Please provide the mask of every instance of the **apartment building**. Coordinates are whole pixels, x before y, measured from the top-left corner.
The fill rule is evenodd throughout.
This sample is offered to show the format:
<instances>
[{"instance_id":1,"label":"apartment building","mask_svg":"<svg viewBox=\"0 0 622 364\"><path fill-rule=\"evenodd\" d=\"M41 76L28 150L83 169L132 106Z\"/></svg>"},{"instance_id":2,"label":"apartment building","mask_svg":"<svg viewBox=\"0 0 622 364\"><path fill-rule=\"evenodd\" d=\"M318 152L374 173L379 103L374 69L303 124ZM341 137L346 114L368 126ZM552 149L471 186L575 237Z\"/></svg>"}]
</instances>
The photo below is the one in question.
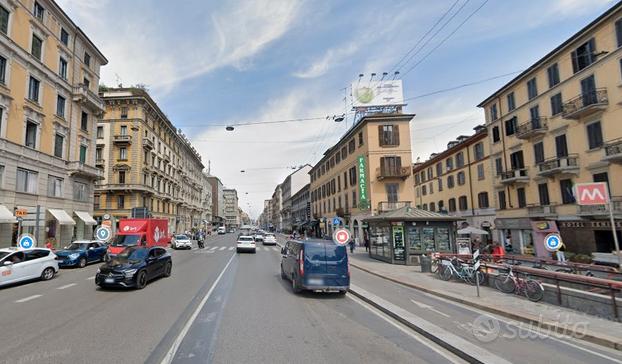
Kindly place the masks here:
<instances>
[{"instance_id":1,"label":"apartment building","mask_svg":"<svg viewBox=\"0 0 622 364\"><path fill-rule=\"evenodd\" d=\"M467 225L476 227L492 233L483 239L495 237L491 231L495 218L494 192L492 167L489 156L490 148L487 129L483 126L477 126L474 135L468 136L460 136L455 140L448 143L445 151L432 155L427 161L420 163L415 163L413 170L415 186L415 199L417 208L465 218Z\"/></svg>"},{"instance_id":2,"label":"apartment building","mask_svg":"<svg viewBox=\"0 0 622 364\"><path fill-rule=\"evenodd\" d=\"M281 211L283 207L282 192L282 188L280 184L276 186L271 199L270 205L270 209L271 213L270 216L270 220L271 228L278 231L282 231L282 218Z\"/></svg>"},{"instance_id":3,"label":"apartment building","mask_svg":"<svg viewBox=\"0 0 622 364\"><path fill-rule=\"evenodd\" d=\"M97 127L97 140L96 163L103 171L104 180L97 182L95 196L95 216L99 219L106 217L114 220L135 216L132 209L146 209L151 217L168 219L170 232L179 232L201 227L203 205L202 200L203 178L203 166L200 156L184 135L180 134L175 127L145 90L140 88L116 88L103 90L100 94L105 103L105 115Z\"/></svg>"},{"instance_id":4,"label":"apartment building","mask_svg":"<svg viewBox=\"0 0 622 364\"><path fill-rule=\"evenodd\" d=\"M293 229L294 222L292 214L293 213L292 206L292 196L296 194L302 188L309 183L309 171L312 169L310 165L306 164L293 172L284 179L280 186L281 188L281 193L282 207L280 211L281 217L281 229L285 232L291 232Z\"/></svg>"},{"instance_id":5,"label":"apartment building","mask_svg":"<svg viewBox=\"0 0 622 364\"><path fill-rule=\"evenodd\" d=\"M202 227L208 230L211 230L212 224L212 205L213 201L212 196L212 187L209 181L209 175L207 172L203 172L202 179L202 195L201 199L202 203L202 224L201 222Z\"/></svg>"},{"instance_id":6,"label":"apartment building","mask_svg":"<svg viewBox=\"0 0 622 364\"><path fill-rule=\"evenodd\" d=\"M239 207L238 199L237 190L233 189L223 189L224 212L225 222L227 228L237 228L240 226Z\"/></svg>"},{"instance_id":7,"label":"apartment building","mask_svg":"<svg viewBox=\"0 0 622 364\"><path fill-rule=\"evenodd\" d=\"M212 226L224 226L225 220L225 214L224 209L225 209L223 192L224 188L223 184L218 177L211 175L210 174L207 178L209 184L211 188L211 192L212 200L211 204L212 208Z\"/></svg>"},{"instance_id":8,"label":"apartment building","mask_svg":"<svg viewBox=\"0 0 622 364\"><path fill-rule=\"evenodd\" d=\"M291 213L291 229L292 231L296 230L300 232L309 228L311 223L310 190L310 184L308 183L292 196L290 197Z\"/></svg>"},{"instance_id":9,"label":"apartment building","mask_svg":"<svg viewBox=\"0 0 622 364\"><path fill-rule=\"evenodd\" d=\"M363 239L362 219L375 214L405 206L410 206L414 201L414 181L412 175L412 163L410 133L410 122L415 115L396 114L375 114L362 117L339 141L325 152L323 157L314 165L309 173L311 177L310 188L312 213L315 220L320 221L315 234L331 234L334 230L332 223L333 217L340 217L356 237Z\"/></svg>"},{"instance_id":10,"label":"apartment building","mask_svg":"<svg viewBox=\"0 0 622 364\"><path fill-rule=\"evenodd\" d=\"M95 127L103 111L103 104L97 93L100 75L100 67L106 65L108 61L87 36L53 0L23 0L19 1L0 1L0 246L14 245L19 234L30 233L36 237L38 245L42 246L48 241L58 247L76 238L91 238L94 221L92 217L94 181L102 176L95 166Z\"/></svg>"},{"instance_id":11,"label":"apartment building","mask_svg":"<svg viewBox=\"0 0 622 364\"><path fill-rule=\"evenodd\" d=\"M485 110L490 146L490 157L493 161L495 177L495 203L498 208L495 226L500 232L500 237L516 252L523 252L534 244L537 254L547 254L542 249L543 232L559 231L569 251L578 253L611 252L614 244L606 206L577 206L572 186L582 182L608 182L610 194L613 198L617 227L622 226L622 184L614 182L622 177L622 129L619 125L622 113L619 105L622 101L622 4L618 3L477 105Z\"/></svg>"}]
</instances>

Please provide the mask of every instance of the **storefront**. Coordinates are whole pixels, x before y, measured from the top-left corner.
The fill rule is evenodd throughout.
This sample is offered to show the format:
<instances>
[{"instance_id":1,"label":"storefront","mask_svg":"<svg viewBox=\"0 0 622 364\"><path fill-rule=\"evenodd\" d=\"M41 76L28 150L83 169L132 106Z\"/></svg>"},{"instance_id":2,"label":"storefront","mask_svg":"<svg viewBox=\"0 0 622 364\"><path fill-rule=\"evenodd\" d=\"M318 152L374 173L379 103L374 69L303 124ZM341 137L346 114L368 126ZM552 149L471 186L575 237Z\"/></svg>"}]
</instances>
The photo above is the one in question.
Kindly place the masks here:
<instances>
[{"instance_id":1,"label":"storefront","mask_svg":"<svg viewBox=\"0 0 622 364\"><path fill-rule=\"evenodd\" d=\"M499 233L498 241L501 243L507 253L512 254L534 254L534 240L532 222L529 218L499 218L495 220L495 228Z\"/></svg>"},{"instance_id":2,"label":"storefront","mask_svg":"<svg viewBox=\"0 0 622 364\"><path fill-rule=\"evenodd\" d=\"M77 224L65 210L59 209L48 209L49 214L46 217L45 229L46 233L45 235L46 241L51 243L54 248L59 248L71 243L73 235L73 227Z\"/></svg>"},{"instance_id":3,"label":"storefront","mask_svg":"<svg viewBox=\"0 0 622 364\"><path fill-rule=\"evenodd\" d=\"M93 238L93 226L97 225L97 221L86 211L74 211L74 215L77 217L73 235L76 240L89 240Z\"/></svg>"},{"instance_id":4,"label":"storefront","mask_svg":"<svg viewBox=\"0 0 622 364\"><path fill-rule=\"evenodd\" d=\"M7 247L13 245L13 239L12 239L14 227L17 222L16 218L6 206L0 204L0 247Z\"/></svg>"},{"instance_id":5,"label":"storefront","mask_svg":"<svg viewBox=\"0 0 622 364\"><path fill-rule=\"evenodd\" d=\"M567 251L579 254L591 255L594 252L610 253L615 250L613 234L610 221L606 220L571 220L567 221L558 221L557 223L563 241L566 246ZM616 232L618 236L618 241L622 241L622 221L615 219Z\"/></svg>"},{"instance_id":6,"label":"storefront","mask_svg":"<svg viewBox=\"0 0 622 364\"><path fill-rule=\"evenodd\" d=\"M391 211L376 216L365 218L365 222L368 226L370 245L370 257L394 264L417 265L421 255L436 252L455 252L455 222L463 219L460 218L404 206L403 208Z\"/></svg>"}]
</instances>

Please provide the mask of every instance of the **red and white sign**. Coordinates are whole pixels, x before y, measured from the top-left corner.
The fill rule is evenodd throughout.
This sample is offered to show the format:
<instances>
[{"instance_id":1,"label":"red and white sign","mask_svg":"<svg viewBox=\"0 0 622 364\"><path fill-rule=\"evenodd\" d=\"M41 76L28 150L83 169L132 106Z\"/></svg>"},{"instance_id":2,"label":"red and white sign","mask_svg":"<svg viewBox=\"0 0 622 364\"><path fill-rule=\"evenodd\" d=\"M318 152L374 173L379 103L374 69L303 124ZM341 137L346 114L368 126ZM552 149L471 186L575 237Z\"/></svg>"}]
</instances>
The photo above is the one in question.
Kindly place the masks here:
<instances>
[{"instance_id":1,"label":"red and white sign","mask_svg":"<svg viewBox=\"0 0 622 364\"><path fill-rule=\"evenodd\" d=\"M338 229L333 233L333 238L334 242L338 245L346 245L350 240L350 232L346 229Z\"/></svg>"},{"instance_id":2,"label":"red and white sign","mask_svg":"<svg viewBox=\"0 0 622 364\"><path fill-rule=\"evenodd\" d=\"M577 203L580 205L604 205L609 202L609 198L608 194L607 183L603 182L597 182L593 183L580 183L575 185L576 191Z\"/></svg>"}]
</instances>

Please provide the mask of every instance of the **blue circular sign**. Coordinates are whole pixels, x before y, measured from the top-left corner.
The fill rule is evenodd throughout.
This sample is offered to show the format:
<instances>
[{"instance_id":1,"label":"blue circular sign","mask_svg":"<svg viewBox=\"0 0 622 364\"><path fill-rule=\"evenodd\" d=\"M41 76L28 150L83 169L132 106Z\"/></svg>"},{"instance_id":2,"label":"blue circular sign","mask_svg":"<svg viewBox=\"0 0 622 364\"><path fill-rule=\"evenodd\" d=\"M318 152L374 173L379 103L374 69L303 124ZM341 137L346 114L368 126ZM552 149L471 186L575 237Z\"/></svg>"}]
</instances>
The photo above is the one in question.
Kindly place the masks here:
<instances>
[{"instance_id":1,"label":"blue circular sign","mask_svg":"<svg viewBox=\"0 0 622 364\"><path fill-rule=\"evenodd\" d=\"M556 233L553 233L549 234L545 237L544 242L545 249L551 252L554 252L559 250L562 244L562 241L560 235Z\"/></svg>"},{"instance_id":2,"label":"blue circular sign","mask_svg":"<svg viewBox=\"0 0 622 364\"><path fill-rule=\"evenodd\" d=\"M23 234L19 237L18 242L18 247L22 249L30 249L34 247L36 242L34 237L32 235L28 234Z\"/></svg>"},{"instance_id":3,"label":"blue circular sign","mask_svg":"<svg viewBox=\"0 0 622 364\"><path fill-rule=\"evenodd\" d=\"M111 237L112 233L110 229L107 227L101 226L96 230L95 235L98 240L105 241L107 242Z\"/></svg>"},{"instance_id":4,"label":"blue circular sign","mask_svg":"<svg viewBox=\"0 0 622 364\"><path fill-rule=\"evenodd\" d=\"M333 225L340 225L341 223L341 219L338 217L334 217L332 223L333 221Z\"/></svg>"}]
</instances>

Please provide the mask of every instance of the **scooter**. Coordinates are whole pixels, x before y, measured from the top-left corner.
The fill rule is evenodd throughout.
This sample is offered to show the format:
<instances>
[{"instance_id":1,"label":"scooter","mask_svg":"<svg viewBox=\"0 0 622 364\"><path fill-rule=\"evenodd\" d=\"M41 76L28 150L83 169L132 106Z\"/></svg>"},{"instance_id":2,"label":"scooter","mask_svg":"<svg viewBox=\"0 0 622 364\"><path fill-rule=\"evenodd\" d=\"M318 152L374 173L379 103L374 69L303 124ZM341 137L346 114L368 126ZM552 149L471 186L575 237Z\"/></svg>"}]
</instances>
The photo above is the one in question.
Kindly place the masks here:
<instances>
[{"instance_id":1,"label":"scooter","mask_svg":"<svg viewBox=\"0 0 622 364\"><path fill-rule=\"evenodd\" d=\"M199 249L203 249L204 247L204 242L203 240L199 240L197 241Z\"/></svg>"}]
</instances>

